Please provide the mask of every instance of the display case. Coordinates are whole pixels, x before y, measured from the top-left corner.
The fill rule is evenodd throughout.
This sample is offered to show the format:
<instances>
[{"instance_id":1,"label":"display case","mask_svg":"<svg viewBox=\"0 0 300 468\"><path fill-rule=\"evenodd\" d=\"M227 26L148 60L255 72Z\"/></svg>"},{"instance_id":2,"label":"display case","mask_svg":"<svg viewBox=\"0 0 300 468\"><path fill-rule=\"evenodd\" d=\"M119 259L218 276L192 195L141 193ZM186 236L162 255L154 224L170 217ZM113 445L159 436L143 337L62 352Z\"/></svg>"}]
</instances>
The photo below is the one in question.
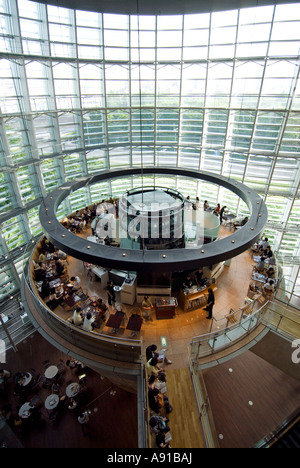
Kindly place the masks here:
<instances>
[{"instance_id":1,"label":"display case","mask_svg":"<svg viewBox=\"0 0 300 468\"><path fill-rule=\"evenodd\" d=\"M178 304L176 298L171 297L169 298L161 299L157 299L155 304L156 316L157 319L162 319L171 318L175 317L176 313L176 308Z\"/></svg>"}]
</instances>

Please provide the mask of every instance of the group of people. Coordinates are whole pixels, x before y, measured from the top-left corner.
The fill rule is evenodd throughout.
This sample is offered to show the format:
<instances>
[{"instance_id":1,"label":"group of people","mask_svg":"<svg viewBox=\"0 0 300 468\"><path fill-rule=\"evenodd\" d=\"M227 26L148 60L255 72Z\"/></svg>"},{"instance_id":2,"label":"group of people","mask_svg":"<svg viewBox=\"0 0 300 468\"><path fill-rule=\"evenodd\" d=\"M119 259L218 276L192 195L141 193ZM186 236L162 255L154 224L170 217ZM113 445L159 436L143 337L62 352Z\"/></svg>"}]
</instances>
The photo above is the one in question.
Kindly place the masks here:
<instances>
[{"instance_id":1,"label":"group of people","mask_svg":"<svg viewBox=\"0 0 300 468\"><path fill-rule=\"evenodd\" d=\"M75 233L79 233L83 231L83 230L89 223L94 217L96 214L96 207L94 206L92 210L88 207L86 207L82 210L78 210L72 215L68 217L65 217L62 222L63 226L67 228L70 231Z\"/></svg>"},{"instance_id":2,"label":"group of people","mask_svg":"<svg viewBox=\"0 0 300 468\"><path fill-rule=\"evenodd\" d=\"M53 421L53 415L67 411L76 409L75 414L80 424L79 418L84 410L87 402L86 397L87 382L86 377L82 378L89 370L84 364L73 359L68 359L65 364L64 369L60 369L58 373L45 385L45 381L41 378L46 368L42 363L43 369L41 375L31 368L29 372L20 371L14 372L8 369L2 368L0 370L1 395L2 405L0 409L0 419L5 421L13 429L17 429L24 433L39 425L40 421L45 418ZM72 397L67 394L67 387L70 381L64 379L63 375L69 367L73 375L77 373L77 377L74 382L75 384L78 377L77 391ZM51 409L47 406L47 398L51 395L57 395L59 398L57 405Z\"/></svg>"},{"instance_id":3,"label":"group of people","mask_svg":"<svg viewBox=\"0 0 300 468\"><path fill-rule=\"evenodd\" d=\"M169 418L160 414L162 410L165 410L166 415L172 412L173 409L166 394L167 390L166 385L166 373L162 365L164 363L170 364L172 363L165 355L166 349L162 349L159 353L157 350L157 346L154 343L146 348L146 365L148 380L148 404L152 414L149 420L149 425L151 433L155 435L157 448L170 448L170 435Z\"/></svg>"},{"instance_id":4,"label":"group of people","mask_svg":"<svg viewBox=\"0 0 300 468\"><path fill-rule=\"evenodd\" d=\"M202 210L213 213L215 216L219 217L220 223L221 224L222 224L224 217L225 213L228 212L227 206L225 205L221 207L221 204L219 203L218 202L216 206L211 207L208 202L208 200L205 200L202 205L198 196L196 199L194 203L191 199L189 195L186 199L185 204L188 210ZM244 218L239 221L235 221L233 224L233 228L237 229L243 226L248 222L249 218L250 217L246 216Z\"/></svg>"},{"instance_id":5,"label":"group of people","mask_svg":"<svg viewBox=\"0 0 300 468\"><path fill-rule=\"evenodd\" d=\"M216 215L219 216L221 212L223 214L224 210L228 207L224 206L222 209L219 203L214 207L210 206L207 200L205 200L202 204L198 196L196 197L195 201L190 200L192 199L188 195L185 201L185 205L188 210L195 210L199 211L200 210L212 212Z\"/></svg>"},{"instance_id":6,"label":"group of people","mask_svg":"<svg viewBox=\"0 0 300 468\"><path fill-rule=\"evenodd\" d=\"M86 308L90 310L83 311L81 307L79 306L76 307L72 315L68 320L71 323L77 326L82 326L83 330L91 332L95 329L100 328L106 318L106 313L108 312L108 308L104 301L100 297L95 301L90 303L90 305Z\"/></svg>"},{"instance_id":7,"label":"group of people","mask_svg":"<svg viewBox=\"0 0 300 468\"><path fill-rule=\"evenodd\" d=\"M258 261L254 267L254 271L264 276L265 282L262 288L262 292L268 295L272 295L275 291L276 283L276 275L275 258L270 245L268 237L263 237L259 242L252 247L252 251L257 254L259 258Z\"/></svg>"},{"instance_id":8,"label":"group of people","mask_svg":"<svg viewBox=\"0 0 300 468\"><path fill-rule=\"evenodd\" d=\"M100 298L90 303L91 312L82 310L81 306L77 305L81 299L78 295L81 288L81 279L77 275L69 277L67 270L63 262L67 257L63 252L56 248L44 237L41 244L38 266L36 264L35 273L35 281L41 297L52 311L61 304L68 303L68 298L73 295L75 308L71 317L67 320L73 324L81 327L86 331L92 331L96 328L100 328L105 319L108 308L104 301ZM108 301L109 305L114 305L116 300L113 282L109 282L107 289ZM51 273L47 274L49 261L50 263ZM41 269L44 274L40 274ZM63 267L59 268L60 264Z\"/></svg>"}]
</instances>

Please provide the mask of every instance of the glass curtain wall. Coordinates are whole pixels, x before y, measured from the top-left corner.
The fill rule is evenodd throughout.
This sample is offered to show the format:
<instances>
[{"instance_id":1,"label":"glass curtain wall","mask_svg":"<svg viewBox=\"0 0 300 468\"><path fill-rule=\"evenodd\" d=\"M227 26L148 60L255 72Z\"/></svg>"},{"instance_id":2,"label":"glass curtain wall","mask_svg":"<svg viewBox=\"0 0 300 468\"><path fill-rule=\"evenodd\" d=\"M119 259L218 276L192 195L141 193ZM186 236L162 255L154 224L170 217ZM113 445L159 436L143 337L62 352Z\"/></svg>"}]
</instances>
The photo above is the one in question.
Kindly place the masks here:
<instances>
[{"instance_id":1,"label":"glass curtain wall","mask_svg":"<svg viewBox=\"0 0 300 468\"><path fill-rule=\"evenodd\" d=\"M300 293L300 220L299 181L300 107L299 51L300 47L300 4L269 6L213 13L172 16L146 16L105 14L73 10L24 0L0 0L0 302L18 291L22 252L29 242L41 235L37 211L46 194L66 181L101 170L119 167L146 166L174 166L209 171L243 182L259 192L268 205L269 219L265 233L270 239L274 250L284 261L284 274L296 292ZM157 184L173 187L194 198L208 199L210 204L226 204L241 215L246 208L221 189L208 190L205 184L194 184L190 181L157 176ZM60 216L99 200L119 189L118 185L104 183L73 193L60 209ZM124 180L124 191L132 187L132 182Z\"/></svg>"}]
</instances>

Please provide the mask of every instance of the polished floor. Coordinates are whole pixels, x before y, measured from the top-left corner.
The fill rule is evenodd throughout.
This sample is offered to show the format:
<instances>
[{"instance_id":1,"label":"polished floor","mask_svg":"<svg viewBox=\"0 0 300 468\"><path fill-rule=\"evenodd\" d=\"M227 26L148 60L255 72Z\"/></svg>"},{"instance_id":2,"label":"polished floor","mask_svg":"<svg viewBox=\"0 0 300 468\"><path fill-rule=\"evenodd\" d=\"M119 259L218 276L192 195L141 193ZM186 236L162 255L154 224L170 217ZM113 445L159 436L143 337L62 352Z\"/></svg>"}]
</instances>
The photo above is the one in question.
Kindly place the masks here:
<instances>
[{"instance_id":1,"label":"polished floor","mask_svg":"<svg viewBox=\"0 0 300 468\"><path fill-rule=\"evenodd\" d=\"M205 370L203 374L213 413L220 448L252 448L263 439L274 431L284 421L297 410L299 410L299 400L300 382L250 350L239 356L213 368Z\"/></svg>"},{"instance_id":2,"label":"polished floor","mask_svg":"<svg viewBox=\"0 0 300 468\"><path fill-rule=\"evenodd\" d=\"M184 312L178 306L175 319L156 320L154 311L150 321L144 321L140 335L136 338L142 338L144 350L150 344L156 343L159 347L162 336L166 337L168 349L168 357L172 360L173 368L178 368L187 367L188 363L187 358L189 345L192 337L198 336L204 334L209 333L212 325L211 321L206 319L206 313L202 308L191 312ZM237 309L244 305L247 294L254 262L250 253L247 251L242 254L232 259L230 266L225 266L221 275L217 280L217 289L215 293L214 320L213 326L217 328L219 319L222 324L222 318L229 313L231 308ZM82 287L88 291L91 296L100 297L107 303L107 298L106 291L102 289L100 282L90 280L84 268L82 261L73 258L69 258L68 272L69 276L76 275L80 276L82 283ZM59 307L54 311L66 320L70 316L70 312L67 312ZM137 303L132 306L123 305L123 309L129 318L133 307L136 311ZM116 336L120 336L129 337L131 333L121 328ZM221 225L220 234L223 237L232 233ZM103 333L111 334L111 330L105 327L100 331ZM84 234L89 234L89 231Z\"/></svg>"}]
</instances>

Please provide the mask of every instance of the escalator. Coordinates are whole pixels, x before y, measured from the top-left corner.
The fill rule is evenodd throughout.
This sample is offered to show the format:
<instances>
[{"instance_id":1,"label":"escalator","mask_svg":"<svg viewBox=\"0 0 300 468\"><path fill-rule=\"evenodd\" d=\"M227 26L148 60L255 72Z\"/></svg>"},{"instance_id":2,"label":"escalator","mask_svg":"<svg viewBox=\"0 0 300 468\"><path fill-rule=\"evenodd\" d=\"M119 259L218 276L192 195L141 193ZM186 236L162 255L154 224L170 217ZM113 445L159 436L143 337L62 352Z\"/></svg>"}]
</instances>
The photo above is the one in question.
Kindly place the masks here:
<instances>
[{"instance_id":1,"label":"escalator","mask_svg":"<svg viewBox=\"0 0 300 468\"><path fill-rule=\"evenodd\" d=\"M256 445L254 448L260 448L283 449L300 449L300 408L298 408L293 414L270 434L258 443Z\"/></svg>"},{"instance_id":2,"label":"escalator","mask_svg":"<svg viewBox=\"0 0 300 468\"><path fill-rule=\"evenodd\" d=\"M300 416L298 415L297 419L295 422L288 426L288 427L281 435L271 446L270 448L275 448L279 449L286 448L295 448L299 449L300 447Z\"/></svg>"}]
</instances>

